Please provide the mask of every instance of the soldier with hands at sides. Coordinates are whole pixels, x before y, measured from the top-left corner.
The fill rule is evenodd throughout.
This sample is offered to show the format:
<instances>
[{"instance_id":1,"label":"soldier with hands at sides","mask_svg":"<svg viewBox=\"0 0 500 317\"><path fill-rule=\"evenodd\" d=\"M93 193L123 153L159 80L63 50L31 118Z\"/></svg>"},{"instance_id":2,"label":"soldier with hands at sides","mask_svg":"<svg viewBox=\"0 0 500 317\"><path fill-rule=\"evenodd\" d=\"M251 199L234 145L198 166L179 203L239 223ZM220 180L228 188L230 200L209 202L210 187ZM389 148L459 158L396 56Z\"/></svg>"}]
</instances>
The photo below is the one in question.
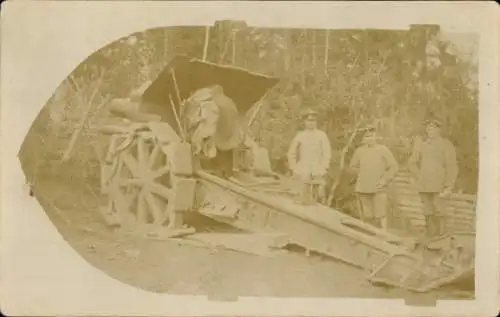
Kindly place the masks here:
<instances>
[{"instance_id":1,"label":"soldier with hands at sides","mask_svg":"<svg viewBox=\"0 0 500 317\"><path fill-rule=\"evenodd\" d=\"M325 132L317 128L317 121L318 113L310 109L301 114L304 121L305 129L296 134L289 148L288 155L288 163L294 177L306 182L313 181L317 181L320 185L318 189L318 200L323 200L324 196L324 180L330 164L331 154L331 147L330 142Z\"/></svg>"},{"instance_id":2,"label":"soldier with hands at sides","mask_svg":"<svg viewBox=\"0 0 500 317\"><path fill-rule=\"evenodd\" d=\"M427 138L425 141L416 143L408 164L410 171L416 179L416 185L424 208L423 212L425 216L426 230L426 234L429 238L440 234L440 210L438 201L440 197L447 197L452 193L458 173L456 153L454 145L447 139L442 137L441 130L442 123L439 120L434 119L426 121L426 130Z\"/></svg>"}]
</instances>

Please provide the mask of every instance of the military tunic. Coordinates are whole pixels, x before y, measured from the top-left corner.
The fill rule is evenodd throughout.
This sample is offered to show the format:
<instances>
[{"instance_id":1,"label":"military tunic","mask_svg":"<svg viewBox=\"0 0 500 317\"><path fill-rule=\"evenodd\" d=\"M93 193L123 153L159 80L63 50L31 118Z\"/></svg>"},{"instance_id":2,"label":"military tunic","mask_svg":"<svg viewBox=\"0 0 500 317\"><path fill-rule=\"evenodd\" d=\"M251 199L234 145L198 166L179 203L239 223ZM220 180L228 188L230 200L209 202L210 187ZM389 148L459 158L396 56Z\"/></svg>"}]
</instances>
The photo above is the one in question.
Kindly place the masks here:
<instances>
[{"instance_id":1,"label":"military tunic","mask_svg":"<svg viewBox=\"0 0 500 317\"><path fill-rule=\"evenodd\" d=\"M455 149L453 145L449 140L442 138L436 138L422 143L416 146L409 161L409 168L413 175L417 178L416 184L418 192L429 193L441 193L445 188L450 190L454 187L458 172Z\"/></svg>"},{"instance_id":2,"label":"military tunic","mask_svg":"<svg viewBox=\"0 0 500 317\"><path fill-rule=\"evenodd\" d=\"M330 163L331 155L331 149L330 142L325 132L318 129L312 130L304 130L299 132L293 139L288 152L288 160L289 166L295 175L303 179L310 179L316 177L325 175Z\"/></svg>"},{"instance_id":3,"label":"military tunic","mask_svg":"<svg viewBox=\"0 0 500 317\"><path fill-rule=\"evenodd\" d=\"M357 178L355 190L360 200L363 216L367 220L374 219L380 219L385 217L387 212L387 185L394 177L398 169L398 165L390 149L383 145L377 144L372 145L363 145L356 149L350 163L351 168L357 170L358 177ZM386 224L380 224L384 227Z\"/></svg>"}]
</instances>

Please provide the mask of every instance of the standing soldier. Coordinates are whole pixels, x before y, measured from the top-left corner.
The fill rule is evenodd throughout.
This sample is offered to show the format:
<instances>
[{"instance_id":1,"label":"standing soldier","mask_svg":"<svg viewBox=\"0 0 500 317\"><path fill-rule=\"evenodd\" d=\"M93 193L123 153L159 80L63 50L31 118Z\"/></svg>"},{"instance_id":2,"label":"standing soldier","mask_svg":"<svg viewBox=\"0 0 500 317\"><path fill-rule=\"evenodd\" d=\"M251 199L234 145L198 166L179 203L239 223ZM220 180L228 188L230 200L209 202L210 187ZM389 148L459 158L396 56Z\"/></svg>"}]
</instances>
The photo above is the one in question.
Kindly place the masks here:
<instances>
[{"instance_id":1,"label":"standing soldier","mask_svg":"<svg viewBox=\"0 0 500 317\"><path fill-rule=\"evenodd\" d=\"M318 113L313 110L307 110L301 115L305 120L305 129L297 133L292 142L289 148L288 155L288 164L294 176L305 182L316 181L319 183L318 194L318 199L321 200L324 198L324 178L330 165L331 153L331 149L330 142L325 132L317 128L317 119Z\"/></svg>"},{"instance_id":2,"label":"standing soldier","mask_svg":"<svg viewBox=\"0 0 500 317\"><path fill-rule=\"evenodd\" d=\"M426 233L429 238L440 234L440 215L437 201L439 197L445 197L452 193L458 173L456 154L455 148L451 142L441 136L441 129L442 123L438 120L430 120L426 122L427 141L416 145L408 163L410 171L416 179L417 190L423 203L426 227Z\"/></svg>"},{"instance_id":3,"label":"standing soldier","mask_svg":"<svg viewBox=\"0 0 500 317\"><path fill-rule=\"evenodd\" d=\"M378 144L374 126L365 127L361 146L356 149L350 162L350 166L357 174L357 179L355 187L355 191L359 199L362 218L368 222L374 223L384 229L387 229L387 187L394 177L398 170L398 165L390 149L384 145Z\"/></svg>"}]
</instances>

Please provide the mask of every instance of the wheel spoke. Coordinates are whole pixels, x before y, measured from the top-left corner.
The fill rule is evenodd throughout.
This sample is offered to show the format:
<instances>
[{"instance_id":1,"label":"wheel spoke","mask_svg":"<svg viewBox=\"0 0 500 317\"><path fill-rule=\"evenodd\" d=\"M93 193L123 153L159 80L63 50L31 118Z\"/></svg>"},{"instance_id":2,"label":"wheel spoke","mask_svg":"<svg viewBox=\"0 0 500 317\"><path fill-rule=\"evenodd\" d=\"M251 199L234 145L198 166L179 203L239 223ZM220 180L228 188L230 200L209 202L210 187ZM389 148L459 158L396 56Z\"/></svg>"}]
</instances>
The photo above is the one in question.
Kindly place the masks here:
<instances>
[{"instance_id":1,"label":"wheel spoke","mask_svg":"<svg viewBox=\"0 0 500 317\"><path fill-rule=\"evenodd\" d=\"M151 176L153 180L164 175L170 171L170 166L167 164L168 165L164 166L153 172Z\"/></svg>"},{"instance_id":2,"label":"wheel spoke","mask_svg":"<svg viewBox=\"0 0 500 317\"><path fill-rule=\"evenodd\" d=\"M148 204L149 210L151 211L153 215L154 221L156 224L160 224L165 220L164 216L164 212L156 201L156 198L149 192L145 192L144 195L145 200Z\"/></svg>"},{"instance_id":3,"label":"wheel spoke","mask_svg":"<svg viewBox=\"0 0 500 317\"><path fill-rule=\"evenodd\" d=\"M137 161L133 156L128 153L124 153L126 154L123 154L123 161L130 171L134 177L139 178L144 175L143 174L142 171Z\"/></svg>"},{"instance_id":4,"label":"wheel spoke","mask_svg":"<svg viewBox=\"0 0 500 317\"><path fill-rule=\"evenodd\" d=\"M138 137L137 140L138 161L138 162L141 166L145 166L147 163L149 158L147 152L147 145L145 139L141 137Z\"/></svg>"},{"instance_id":5,"label":"wheel spoke","mask_svg":"<svg viewBox=\"0 0 500 317\"><path fill-rule=\"evenodd\" d=\"M137 224L145 224L150 222L155 225L161 225L165 223L171 214L170 209L175 208L172 204L174 199L172 190L166 179L171 169L168 153L175 149L168 145L177 139L163 136L159 139L154 133L148 132L143 135L139 134L133 140L127 139L123 141L115 137L114 144L115 149L111 149L107 156L112 156L111 152L118 151L111 162L102 173L104 180L110 179L108 190L111 206L124 216L122 223L127 223L126 217L134 217ZM155 125L157 132L169 132L160 125ZM163 181L154 181L158 179Z\"/></svg>"},{"instance_id":6,"label":"wheel spoke","mask_svg":"<svg viewBox=\"0 0 500 317\"><path fill-rule=\"evenodd\" d=\"M150 192L163 198L170 202L171 196L171 192L169 188L161 184L152 182L146 185Z\"/></svg>"},{"instance_id":7,"label":"wheel spoke","mask_svg":"<svg viewBox=\"0 0 500 317\"><path fill-rule=\"evenodd\" d=\"M149 168L153 168L155 163L156 162L161 149L159 145L157 144L155 144L153 149L149 158L148 165Z\"/></svg>"}]
</instances>

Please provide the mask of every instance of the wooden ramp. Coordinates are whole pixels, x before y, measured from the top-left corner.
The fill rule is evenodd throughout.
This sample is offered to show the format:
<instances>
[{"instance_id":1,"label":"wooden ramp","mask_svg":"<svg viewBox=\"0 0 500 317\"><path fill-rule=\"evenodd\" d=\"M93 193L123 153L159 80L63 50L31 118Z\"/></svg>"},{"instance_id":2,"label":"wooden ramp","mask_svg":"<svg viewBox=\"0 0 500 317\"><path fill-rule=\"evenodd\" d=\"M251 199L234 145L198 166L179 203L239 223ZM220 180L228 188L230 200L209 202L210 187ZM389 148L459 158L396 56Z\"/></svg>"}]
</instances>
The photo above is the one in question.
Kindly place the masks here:
<instances>
[{"instance_id":1,"label":"wooden ramp","mask_svg":"<svg viewBox=\"0 0 500 317\"><path fill-rule=\"evenodd\" d=\"M375 283L383 283L405 288L413 291L424 292L449 282L473 270L473 259L472 268L467 265L458 270L449 268L451 264L443 260L448 251L447 247L439 246L447 241L444 237L439 241L433 241L434 246L426 244L425 249L434 249L433 257L423 257L416 240L411 238L403 238L362 222L355 218L320 204L304 205L294 198L293 191L289 187L268 181L266 186L247 179L237 179L229 180L220 178L204 171L198 171L200 185L196 200L200 213L217 221L225 223L248 232L262 232L286 234L292 243L303 247L308 251L314 251L355 266L367 272L369 280ZM467 244L467 251L473 246L473 242ZM268 191L272 187L275 191Z\"/></svg>"},{"instance_id":2,"label":"wooden ramp","mask_svg":"<svg viewBox=\"0 0 500 317\"><path fill-rule=\"evenodd\" d=\"M200 183L197 199L199 213L218 221L223 222L240 229L251 232L266 232L285 233L290 239L291 243L299 245L310 251L315 251L332 257L363 269L372 270L384 262L388 256L395 254L407 254L412 257L408 250L415 242L394 235L362 222L338 211L319 204L311 205L302 205L289 194L285 193L281 195L264 190L258 186L247 186L215 176L203 171L199 171ZM282 192L288 192L284 187Z\"/></svg>"}]
</instances>

